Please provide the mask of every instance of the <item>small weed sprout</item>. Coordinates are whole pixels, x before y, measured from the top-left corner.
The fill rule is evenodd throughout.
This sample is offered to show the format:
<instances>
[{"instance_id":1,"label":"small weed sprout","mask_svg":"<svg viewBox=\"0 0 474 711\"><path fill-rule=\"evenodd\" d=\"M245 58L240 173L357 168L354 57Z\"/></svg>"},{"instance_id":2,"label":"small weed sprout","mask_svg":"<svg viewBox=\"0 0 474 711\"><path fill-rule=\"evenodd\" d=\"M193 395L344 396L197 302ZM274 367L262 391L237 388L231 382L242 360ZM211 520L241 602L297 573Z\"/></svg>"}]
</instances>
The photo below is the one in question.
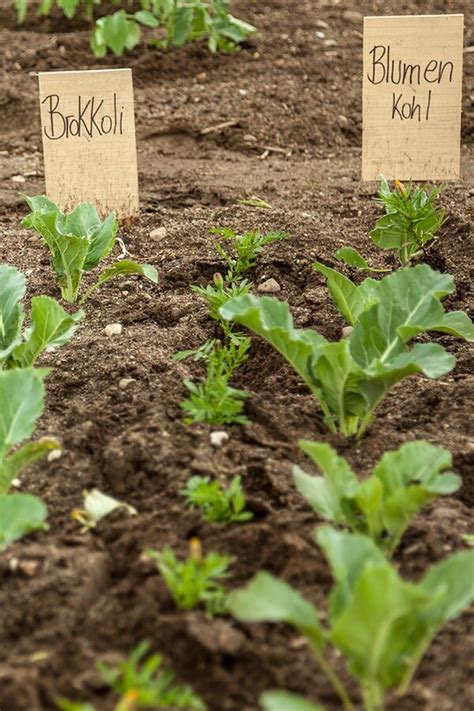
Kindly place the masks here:
<instances>
[{"instance_id":1,"label":"small weed sprout","mask_svg":"<svg viewBox=\"0 0 474 711\"><path fill-rule=\"evenodd\" d=\"M208 615L212 616L225 613L227 606L227 593L221 583L227 576L229 567L233 561L232 557L213 552L203 556L201 552L201 546L198 539L191 539L189 557L183 561L179 560L171 548L167 548L161 552L153 550L147 550L147 554L155 560L159 571L162 576L177 607L183 609L194 609L203 604Z\"/></svg>"},{"instance_id":2,"label":"small weed sprout","mask_svg":"<svg viewBox=\"0 0 474 711\"><path fill-rule=\"evenodd\" d=\"M245 510L245 497L241 485L241 477L237 476L233 478L229 487L225 490L218 481L210 481L209 477L192 476L188 481L185 488L181 493L190 507L200 509L205 520L214 523L221 523L244 522L250 520L254 515L250 512Z\"/></svg>"},{"instance_id":3,"label":"small weed sprout","mask_svg":"<svg viewBox=\"0 0 474 711\"><path fill-rule=\"evenodd\" d=\"M115 711L133 711L138 708L186 709L190 711L206 711L206 706L203 702L192 690L189 686L176 684L174 674L170 671L161 670L163 658L160 654L153 654L145 659L150 646L148 641L144 640L131 652L128 658L114 666L99 662L97 666L108 686L116 692L120 697L115 707ZM57 706L62 711L95 711L94 707L89 704L76 703L63 699L57 699Z\"/></svg>"}]
</instances>

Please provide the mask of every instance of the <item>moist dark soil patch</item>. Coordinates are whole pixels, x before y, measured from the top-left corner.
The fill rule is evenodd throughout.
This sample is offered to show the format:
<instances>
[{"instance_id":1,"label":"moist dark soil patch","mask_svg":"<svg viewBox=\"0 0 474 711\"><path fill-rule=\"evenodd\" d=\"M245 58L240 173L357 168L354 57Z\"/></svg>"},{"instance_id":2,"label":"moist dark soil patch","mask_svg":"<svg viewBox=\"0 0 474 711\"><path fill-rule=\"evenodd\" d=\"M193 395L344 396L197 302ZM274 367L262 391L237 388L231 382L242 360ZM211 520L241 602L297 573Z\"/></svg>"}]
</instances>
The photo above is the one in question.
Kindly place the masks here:
<instances>
[{"instance_id":1,"label":"moist dark soil patch","mask_svg":"<svg viewBox=\"0 0 474 711\"><path fill-rule=\"evenodd\" d=\"M110 57L99 63L88 52L88 29L82 21L69 25L58 15L17 27L9 3L0 3L0 227L0 259L28 272L29 296L56 292L41 239L18 224L26 211L18 189L33 195L44 191L37 99L36 71L130 65L134 73L141 196L141 218L121 233L133 257L156 265L161 273L158 287L129 278L108 285L87 304L87 319L69 345L43 358L41 363L55 368L48 380L47 406L37 435L56 435L65 447L62 459L30 468L23 487L44 497L50 512L50 532L25 539L0 556L0 704L1 711L52 711L57 696L88 700L100 711L111 711L114 702L95 671L96 659L114 660L147 637L183 681L190 682L212 711L257 711L259 693L268 688L287 688L319 700L330 711L341 708L304 645L286 627L242 626L227 618L208 621L201 612L177 612L155 568L141 556L144 548L171 545L184 556L190 536L198 535L204 548L235 556L229 586L239 586L262 567L284 577L323 609L331 582L328 569L312 537L318 522L292 486L291 463L308 466L295 444L300 437L333 443L363 476L384 452L419 437L449 448L464 482L459 494L431 505L411 526L396 557L404 575L417 580L431 563L462 547L472 519L474 492L472 429L473 355L468 346L449 337L435 336L457 359L456 370L436 382L414 377L395 388L379 409L376 421L360 443L328 434L312 396L282 359L265 344L255 338L250 358L237 374L236 384L252 391L247 410L252 424L225 428L231 439L219 450L210 446L210 427L182 423L183 378L202 374L200 364L172 361L175 351L199 345L215 333L203 303L188 290L191 283L205 283L221 268L208 227L283 229L289 238L268 248L250 276L257 284L272 276L281 286L280 297L289 301L298 326L314 327L329 338L338 338L343 324L312 264L317 259L333 266L335 249L349 242L376 264L391 264L366 237L380 209L371 201L377 186L360 183L362 22L343 14L355 7L347 2L276 0L256 3L234 2L233 11L258 26L262 33L234 56L212 56L199 44L164 54L143 45L122 60ZM466 51L462 133L463 180L449 184L441 198L450 218L424 258L431 266L454 275L458 291L448 299L449 308L469 310L472 303L472 78L473 54ZM389 711L468 711L472 705L473 616L467 613L444 628L423 660L409 696L389 702ZM198 515L186 511L179 493L189 476L196 473L218 475L224 482L241 473L254 519L246 525L223 527L203 523ZM94 486L137 507L138 517L113 516L83 536L69 514L81 504L81 491ZM356 5L361 14L442 13L449 8L445 1L383 3L365 0ZM258 195L274 206L267 211L241 206L237 199ZM121 336L106 337L103 327L116 321L124 325ZM201 130L232 119L235 125L203 137ZM162 225L167 235L153 242L149 232ZM469 12L467 1L449 3L455 12ZM126 391L119 388L121 378L134 378ZM465 45L472 45L472 27L467 23ZM260 159L267 146L283 150ZM341 659L333 660L345 676Z\"/></svg>"}]
</instances>

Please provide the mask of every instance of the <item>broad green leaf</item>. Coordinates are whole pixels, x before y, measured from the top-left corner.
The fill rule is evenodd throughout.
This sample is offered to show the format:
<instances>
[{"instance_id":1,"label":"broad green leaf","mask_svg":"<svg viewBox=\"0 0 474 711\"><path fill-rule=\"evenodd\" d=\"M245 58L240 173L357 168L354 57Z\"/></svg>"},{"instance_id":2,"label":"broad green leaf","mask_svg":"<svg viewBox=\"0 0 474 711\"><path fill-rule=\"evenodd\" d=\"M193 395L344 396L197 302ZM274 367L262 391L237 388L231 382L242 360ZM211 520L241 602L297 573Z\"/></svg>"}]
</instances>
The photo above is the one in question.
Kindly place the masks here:
<instances>
[{"instance_id":1,"label":"broad green leaf","mask_svg":"<svg viewBox=\"0 0 474 711\"><path fill-rule=\"evenodd\" d=\"M360 314L350 338L350 347L352 355L361 368L371 368L376 360L382 365L389 363L396 356L406 351L405 343L418 334L432 329L443 320L444 312L440 299L454 290L452 276L436 272L427 265L419 265L412 268L401 269L378 282L374 292L377 302Z\"/></svg>"},{"instance_id":2,"label":"broad green leaf","mask_svg":"<svg viewBox=\"0 0 474 711\"><path fill-rule=\"evenodd\" d=\"M368 278L358 287L349 279L339 272L320 263L317 262L313 264L313 268L321 273L325 276L330 293L341 313L348 323L353 326L361 314L371 305L376 302L375 289L378 284L374 279Z\"/></svg>"},{"instance_id":3,"label":"broad green leaf","mask_svg":"<svg viewBox=\"0 0 474 711\"><path fill-rule=\"evenodd\" d=\"M19 302L24 296L26 288L26 281L24 275L15 268L5 265L0 265L0 365L6 359L17 344L21 342L21 329L24 315L22 306Z\"/></svg>"},{"instance_id":4,"label":"broad green leaf","mask_svg":"<svg viewBox=\"0 0 474 711\"><path fill-rule=\"evenodd\" d=\"M102 271L97 280L90 289L86 292L81 300L81 303L88 299L95 290L111 279L124 274L138 274L144 276L154 283L157 283L158 279L158 273L155 267L147 264L139 264L131 260L127 259L116 262Z\"/></svg>"},{"instance_id":5,"label":"broad green leaf","mask_svg":"<svg viewBox=\"0 0 474 711\"><path fill-rule=\"evenodd\" d=\"M128 25L127 13L123 9L103 18L102 30L104 41L112 50L114 54L118 56L122 55L127 43Z\"/></svg>"},{"instance_id":6,"label":"broad green leaf","mask_svg":"<svg viewBox=\"0 0 474 711\"><path fill-rule=\"evenodd\" d=\"M390 496L399 490L413 484L420 484L429 491L435 494L441 493L446 494L455 492L461 486L461 479L451 472L441 473L452 466L452 457L450 452L443 448L435 446L424 440L419 440L404 444L397 451L385 453L373 471L373 475L379 479L383 484L386 496Z\"/></svg>"},{"instance_id":7,"label":"broad green leaf","mask_svg":"<svg viewBox=\"0 0 474 711\"><path fill-rule=\"evenodd\" d=\"M335 257L339 260L345 263L346 265L354 267L361 270L366 270L370 269L369 265L367 261L355 248L349 247L342 247L335 253Z\"/></svg>"},{"instance_id":8,"label":"broad green leaf","mask_svg":"<svg viewBox=\"0 0 474 711\"><path fill-rule=\"evenodd\" d=\"M259 701L264 711L324 711L322 706L313 703L307 700L302 697L286 691L275 690L264 692L260 697Z\"/></svg>"},{"instance_id":9,"label":"broad green leaf","mask_svg":"<svg viewBox=\"0 0 474 711\"><path fill-rule=\"evenodd\" d=\"M352 597L355 585L358 578L368 562L380 562L384 560L384 556L376 545L369 537L359 534L355 534L335 529L330 526L323 525L316 532L316 540L323 550L328 561L335 581L335 585L330 595L330 615L333 622L349 602Z\"/></svg>"},{"instance_id":10,"label":"broad green leaf","mask_svg":"<svg viewBox=\"0 0 474 711\"><path fill-rule=\"evenodd\" d=\"M242 621L251 622L284 622L290 624L310 639L313 644L320 650L324 645L324 635L321 628L318 615L313 605L307 601L295 590L286 583L264 571L257 574L246 587L231 593L229 599L229 608L233 615Z\"/></svg>"},{"instance_id":11,"label":"broad green leaf","mask_svg":"<svg viewBox=\"0 0 474 711\"><path fill-rule=\"evenodd\" d=\"M22 25L25 20L28 6L28 0L14 0L14 5L16 10L17 16L17 23Z\"/></svg>"},{"instance_id":12,"label":"broad green leaf","mask_svg":"<svg viewBox=\"0 0 474 711\"><path fill-rule=\"evenodd\" d=\"M101 223L95 207L92 203L88 203L80 202L70 214L65 217L63 229L64 234L90 238L93 233Z\"/></svg>"},{"instance_id":13,"label":"broad green leaf","mask_svg":"<svg viewBox=\"0 0 474 711\"><path fill-rule=\"evenodd\" d=\"M151 12L146 10L141 10L134 13L134 16L137 21L146 26L152 28L156 28L160 26L160 22L158 18Z\"/></svg>"},{"instance_id":14,"label":"broad green leaf","mask_svg":"<svg viewBox=\"0 0 474 711\"><path fill-rule=\"evenodd\" d=\"M44 438L36 442L26 444L4 459L0 461L0 494L7 493L13 480L24 469L29 465L40 459L48 452L61 447L56 440Z\"/></svg>"},{"instance_id":15,"label":"broad green leaf","mask_svg":"<svg viewBox=\"0 0 474 711\"><path fill-rule=\"evenodd\" d=\"M347 522L347 513L344 509L343 500L351 498L359 487L358 481L345 459L338 456L334 449L328 444L301 440L299 444L300 448L315 462L324 475L323 477L317 476L310 476L298 467L294 467L293 472L296 488L305 498L316 513L328 520L333 520L340 523Z\"/></svg>"},{"instance_id":16,"label":"broad green leaf","mask_svg":"<svg viewBox=\"0 0 474 711\"><path fill-rule=\"evenodd\" d=\"M25 333L25 342L19 345L13 350L12 357L17 365L24 367L33 366L37 359L46 349L58 347L69 341L76 329L79 321L83 318L84 314L81 310L72 315L68 314L57 301L46 295L32 298L31 305L31 325Z\"/></svg>"},{"instance_id":17,"label":"broad green leaf","mask_svg":"<svg viewBox=\"0 0 474 711\"><path fill-rule=\"evenodd\" d=\"M118 223L114 213L110 213L103 222L99 222L90 234L90 245L88 253L84 263L84 271L89 271L95 268L103 258L110 253L115 243L116 235L118 228Z\"/></svg>"},{"instance_id":18,"label":"broad green leaf","mask_svg":"<svg viewBox=\"0 0 474 711\"><path fill-rule=\"evenodd\" d=\"M23 195L32 213L37 212L53 212L60 213L59 209L56 204L45 195L31 196ZM31 227L30 220L31 215L27 215L21 222L26 226Z\"/></svg>"},{"instance_id":19,"label":"broad green leaf","mask_svg":"<svg viewBox=\"0 0 474 711\"><path fill-rule=\"evenodd\" d=\"M47 371L30 368L16 369L0 372L0 466L3 459L12 445L20 443L32 434L36 421L43 411L44 391L43 379Z\"/></svg>"},{"instance_id":20,"label":"broad green leaf","mask_svg":"<svg viewBox=\"0 0 474 711\"><path fill-rule=\"evenodd\" d=\"M11 543L32 532L47 529L46 521L47 515L47 509L44 503L37 497L29 494L17 493L12 494L0 494L0 551L5 549Z\"/></svg>"},{"instance_id":21,"label":"broad green leaf","mask_svg":"<svg viewBox=\"0 0 474 711\"><path fill-rule=\"evenodd\" d=\"M382 482L374 477L369 477L359 486L358 491L354 494L354 499L359 509L364 515L368 534L379 545L379 539L383 531L383 506L384 492Z\"/></svg>"},{"instance_id":22,"label":"broad green leaf","mask_svg":"<svg viewBox=\"0 0 474 711\"><path fill-rule=\"evenodd\" d=\"M474 551L469 550L456 553L448 558L433 566L420 583L420 587L427 593L435 597L438 590L444 590L443 596L439 597L428 614L434 625L439 626L456 617L474 601Z\"/></svg>"},{"instance_id":23,"label":"broad green leaf","mask_svg":"<svg viewBox=\"0 0 474 711\"><path fill-rule=\"evenodd\" d=\"M367 561L354 583L353 594L333 620L331 640L344 654L349 660L351 672L364 684L370 684L380 689L390 688L398 684L407 668L410 659L407 639L418 627L417 617L431 602L431 596L415 585L403 582L393 567L385 561L378 562Z\"/></svg>"},{"instance_id":24,"label":"broad green leaf","mask_svg":"<svg viewBox=\"0 0 474 711\"><path fill-rule=\"evenodd\" d=\"M218 310L220 314L225 320L234 320L250 329L271 343L295 369L318 398L320 394L315 386L312 365L318 354L319 347L326 342L323 336L312 330L295 329L289 309L288 304L268 297L258 298L248 294L230 300Z\"/></svg>"},{"instance_id":25,"label":"broad green leaf","mask_svg":"<svg viewBox=\"0 0 474 711\"><path fill-rule=\"evenodd\" d=\"M474 341L474 327L473 323L466 313L459 311L455 311L446 313L445 313L442 319L436 323L430 326L430 330L446 333L470 342Z\"/></svg>"}]
</instances>

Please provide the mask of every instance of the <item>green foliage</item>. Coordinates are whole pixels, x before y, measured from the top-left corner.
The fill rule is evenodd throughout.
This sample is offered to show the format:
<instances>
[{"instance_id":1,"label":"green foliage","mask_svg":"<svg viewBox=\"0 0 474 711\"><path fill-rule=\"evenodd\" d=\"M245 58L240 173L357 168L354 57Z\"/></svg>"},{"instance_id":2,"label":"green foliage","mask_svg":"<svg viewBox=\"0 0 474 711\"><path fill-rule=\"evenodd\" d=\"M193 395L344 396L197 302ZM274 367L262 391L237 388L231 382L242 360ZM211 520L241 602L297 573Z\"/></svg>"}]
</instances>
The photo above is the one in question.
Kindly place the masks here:
<instances>
[{"instance_id":1,"label":"green foliage","mask_svg":"<svg viewBox=\"0 0 474 711\"><path fill-rule=\"evenodd\" d=\"M51 251L51 264L64 300L73 303L78 300L83 273L94 270L99 264L112 250L115 242L118 225L114 213L110 213L102 222L93 204L81 203L68 215L63 214L53 202L44 196L25 197L32 212L23 219L22 224L37 231ZM129 260L121 260L103 269L95 283L82 297L81 302L85 301L100 285L117 276L130 273L138 273L156 283L158 276L155 268L149 265L141 265Z\"/></svg>"},{"instance_id":2,"label":"green foliage","mask_svg":"<svg viewBox=\"0 0 474 711\"><path fill-rule=\"evenodd\" d=\"M245 510L245 497L241 485L241 477L237 476L233 478L229 487L225 489L216 481L211 482L209 477L192 476L187 482L185 489L181 492L190 506L201 510L206 521L222 523L241 522L250 520L254 515L250 512Z\"/></svg>"},{"instance_id":3,"label":"green foliage","mask_svg":"<svg viewBox=\"0 0 474 711\"><path fill-rule=\"evenodd\" d=\"M215 247L217 252L227 265L228 269L225 279L225 281L231 284L236 281L241 280L243 276L247 271L255 266L258 255L262 253L266 245L276 241L280 241L286 237L286 234L282 232L271 232L261 235L259 228L241 235L228 228L212 228L210 232L221 237L221 241L216 242Z\"/></svg>"},{"instance_id":4,"label":"green foliage","mask_svg":"<svg viewBox=\"0 0 474 711\"><path fill-rule=\"evenodd\" d=\"M218 322L224 336L224 344L217 339L210 340L197 349L182 351L175 355L175 359L180 360L187 357L192 357L196 360L205 359L207 363L207 374L205 379L197 383L186 379L185 384L190 396L182 402L181 406L187 414L186 423L201 421L214 425L231 424L244 424L248 422L243 411L248 392L229 386L234 372L247 358L250 345L250 339L234 329L232 325L220 317L220 308L230 300L248 294L252 286L251 282L243 278L244 273L255 265L257 257L268 243L285 238L284 233L272 232L262 235L258 229L240 236L228 228L210 229L210 232L221 236L221 241L217 241L215 245L216 250L228 267L225 277L218 273L214 275L213 282L205 287L191 286L192 290L204 299L208 305L210 318ZM224 241L229 243L227 250L224 245Z\"/></svg>"},{"instance_id":5,"label":"green foliage","mask_svg":"<svg viewBox=\"0 0 474 711\"><path fill-rule=\"evenodd\" d=\"M445 220L444 210L435 204L440 192L440 188L428 193L421 187L414 188L411 183L404 187L399 181L395 181L395 189L391 191L386 179L382 178L377 201L384 206L386 214L377 220L375 228L370 232L370 236L374 243L382 249L395 249L400 263L404 266L421 253L423 247L433 239L435 234Z\"/></svg>"},{"instance_id":6,"label":"green foliage","mask_svg":"<svg viewBox=\"0 0 474 711\"><path fill-rule=\"evenodd\" d=\"M232 299L219 310L223 318L236 321L263 337L280 352L301 376L319 402L329 428L347 435L361 436L372 420L375 409L393 386L411 374L421 373L431 378L437 378L454 368L455 360L441 345L433 343L417 343L410 349L408 343L417 335L431 331L438 331L469 340L474 340L474 327L466 314L460 311L445 313L440 299L455 290L452 276L433 271L427 264L400 270L377 282L368 278L358 287L337 272L318 264L317 268L327 276L331 292L341 312L354 327L350 337L332 343L311 329L295 329L287 304L267 297L259 298L249 295Z\"/></svg>"},{"instance_id":7,"label":"green foliage","mask_svg":"<svg viewBox=\"0 0 474 711\"><path fill-rule=\"evenodd\" d=\"M188 380L183 381L190 396L181 403L182 408L188 416L185 422L206 422L211 425L236 424L246 424L248 420L244 413L245 400L248 396L247 392L230 386L229 382L236 368L246 360L251 341L247 336L239 339L234 339L224 346L217 342L206 357L208 364L206 378L198 383Z\"/></svg>"},{"instance_id":8,"label":"green foliage","mask_svg":"<svg viewBox=\"0 0 474 711\"><path fill-rule=\"evenodd\" d=\"M164 36L157 40L153 40L152 44L164 49L182 46L188 42L206 40L210 51L232 52L250 35L256 32L256 28L249 24L232 16L228 11L230 0L141 0L142 9L132 14L122 9L111 15L98 19L91 37L91 49L97 57L104 57L110 48L116 56L122 55L125 50L131 50L139 43L141 36L140 25L155 29L160 27Z\"/></svg>"},{"instance_id":9,"label":"green foliage","mask_svg":"<svg viewBox=\"0 0 474 711\"><path fill-rule=\"evenodd\" d=\"M200 552L200 544L193 543L197 547L197 551L192 548L190 556L184 561L178 560L171 548L167 548L161 552L150 550L146 552L154 559L161 574L164 579L176 606L182 609L193 609L203 604L209 615L223 614L226 610L227 600L227 594L220 581L227 577L229 567L232 561L231 557L212 552L203 557Z\"/></svg>"},{"instance_id":10,"label":"green foliage","mask_svg":"<svg viewBox=\"0 0 474 711\"><path fill-rule=\"evenodd\" d=\"M368 477L361 484L345 459L339 456L329 444L300 440L300 448L313 460L324 476L310 476L296 465L293 471L296 487L320 517L336 524L350 527L353 531L368 534L380 549L390 556L398 545L411 519L425 505L440 495L453 494L461 485L461 479L449 470L452 465L451 453L440 447L436 447L425 441L420 440L402 445L397 451L386 453Z\"/></svg>"},{"instance_id":11,"label":"green foliage","mask_svg":"<svg viewBox=\"0 0 474 711\"><path fill-rule=\"evenodd\" d=\"M176 684L174 674L169 671L160 670L163 659L160 654L154 654L144 659L150 645L147 641L142 641L130 654L128 659L113 667L99 662L98 667L108 685L121 695L122 700L131 699L136 707L173 708L195 709L197 711L205 711L205 705L193 692L190 687Z\"/></svg>"},{"instance_id":12,"label":"green foliage","mask_svg":"<svg viewBox=\"0 0 474 711\"><path fill-rule=\"evenodd\" d=\"M338 531L323 525L316 537L330 564L335 582L330 595L328 627L323 629L316 609L287 584L264 572L257 574L246 587L231 594L228 601L229 609L238 619L249 622L286 622L307 638L320 665L340 697L346 711L353 711L354 707L342 683L327 660L327 648L330 643L345 655L352 675L360 682L365 711L382 711L387 690L396 688L400 694L406 691L425 651L443 625L460 614L474 599L474 551L466 551L458 553L436 565L416 584L405 582L372 541L364 535ZM297 698L291 708L303 710L302 700ZM270 711L279 707L269 705Z\"/></svg>"},{"instance_id":13,"label":"green foliage","mask_svg":"<svg viewBox=\"0 0 474 711\"><path fill-rule=\"evenodd\" d=\"M53 7L53 3L58 9L62 10L64 14L68 19L72 19L80 8L84 18L88 20L92 20L94 6L101 4L101 0L58 0L54 3L54 0L41 0L36 15L40 17L49 15ZM25 21L28 8L28 4L29 0L14 0L14 4L17 14L17 21L20 25Z\"/></svg>"},{"instance_id":14,"label":"green foliage","mask_svg":"<svg viewBox=\"0 0 474 711\"><path fill-rule=\"evenodd\" d=\"M114 666L110 666L100 662L97 665L107 685L121 697L115 707L115 711L131 711L136 708L183 709L190 711L206 711L206 707L202 700L195 694L189 686L177 684L173 672L160 669L164 658L159 654L154 654L144 658L150 646L148 641L144 640L131 652L128 658ZM94 707L88 704L76 703L63 699L57 699L57 706L63 711L95 711Z\"/></svg>"},{"instance_id":15,"label":"green foliage","mask_svg":"<svg viewBox=\"0 0 474 711\"><path fill-rule=\"evenodd\" d=\"M335 257L347 265L355 268L361 271L378 272L386 272L391 270L385 269L379 269L371 267L365 258L354 248L348 246L340 248L335 254Z\"/></svg>"},{"instance_id":16,"label":"green foliage","mask_svg":"<svg viewBox=\"0 0 474 711\"><path fill-rule=\"evenodd\" d=\"M14 478L18 477L22 470L30 464L41 458L50 450L60 447L57 441L45 438L33 443L28 443L12 451L14 447L32 435L37 420L43 412L44 398L44 387L43 380L49 371L45 369L26 368L0 372L0 494L6 494L9 489Z\"/></svg>"},{"instance_id":17,"label":"green foliage","mask_svg":"<svg viewBox=\"0 0 474 711\"><path fill-rule=\"evenodd\" d=\"M15 368L24 368L34 365L40 355L47 349L58 347L68 342L76 330L78 323L83 317L83 310L70 315L53 299L47 296L37 296L32 298L31 303L30 326L22 332L24 317L24 309L20 302L25 295L26 283L24 275L14 267L0 264L0 369Z\"/></svg>"},{"instance_id":18,"label":"green foliage","mask_svg":"<svg viewBox=\"0 0 474 711\"><path fill-rule=\"evenodd\" d=\"M47 509L44 503L37 497L30 494L22 493L16 493L10 494L0 493L0 551L2 551L11 543L32 532L37 531L46 530Z\"/></svg>"}]
</instances>

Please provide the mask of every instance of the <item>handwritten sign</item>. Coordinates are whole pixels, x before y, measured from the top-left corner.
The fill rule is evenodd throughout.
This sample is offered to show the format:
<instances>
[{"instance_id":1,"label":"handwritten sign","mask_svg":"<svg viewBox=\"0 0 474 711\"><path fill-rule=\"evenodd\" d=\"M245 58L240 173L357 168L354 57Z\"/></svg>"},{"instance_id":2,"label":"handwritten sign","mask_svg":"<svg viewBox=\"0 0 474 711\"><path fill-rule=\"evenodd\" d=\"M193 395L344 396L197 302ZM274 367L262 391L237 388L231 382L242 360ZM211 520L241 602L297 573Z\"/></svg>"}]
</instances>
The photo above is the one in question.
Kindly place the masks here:
<instances>
[{"instance_id":1,"label":"handwritten sign","mask_svg":"<svg viewBox=\"0 0 474 711\"><path fill-rule=\"evenodd\" d=\"M363 133L362 178L366 180L378 180L381 174L390 179L436 180L457 179L460 172L460 136L463 44L463 15L426 16L364 17L363 68Z\"/></svg>"},{"instance_id":2,"label":"handwritten sign","mask_svg":"<svg viewBox=\"0 0 474 711\"><path fill-rule=\"evenodd\" d=\"M138 185L132 76L130 68L109 70L75 71L39 73L39 82L42 134L46 187L46 194L65 211L82 201L93 202L101 214L114 210L119 218L131 217L138 212Z\"/></svg>"}]
</instances>

